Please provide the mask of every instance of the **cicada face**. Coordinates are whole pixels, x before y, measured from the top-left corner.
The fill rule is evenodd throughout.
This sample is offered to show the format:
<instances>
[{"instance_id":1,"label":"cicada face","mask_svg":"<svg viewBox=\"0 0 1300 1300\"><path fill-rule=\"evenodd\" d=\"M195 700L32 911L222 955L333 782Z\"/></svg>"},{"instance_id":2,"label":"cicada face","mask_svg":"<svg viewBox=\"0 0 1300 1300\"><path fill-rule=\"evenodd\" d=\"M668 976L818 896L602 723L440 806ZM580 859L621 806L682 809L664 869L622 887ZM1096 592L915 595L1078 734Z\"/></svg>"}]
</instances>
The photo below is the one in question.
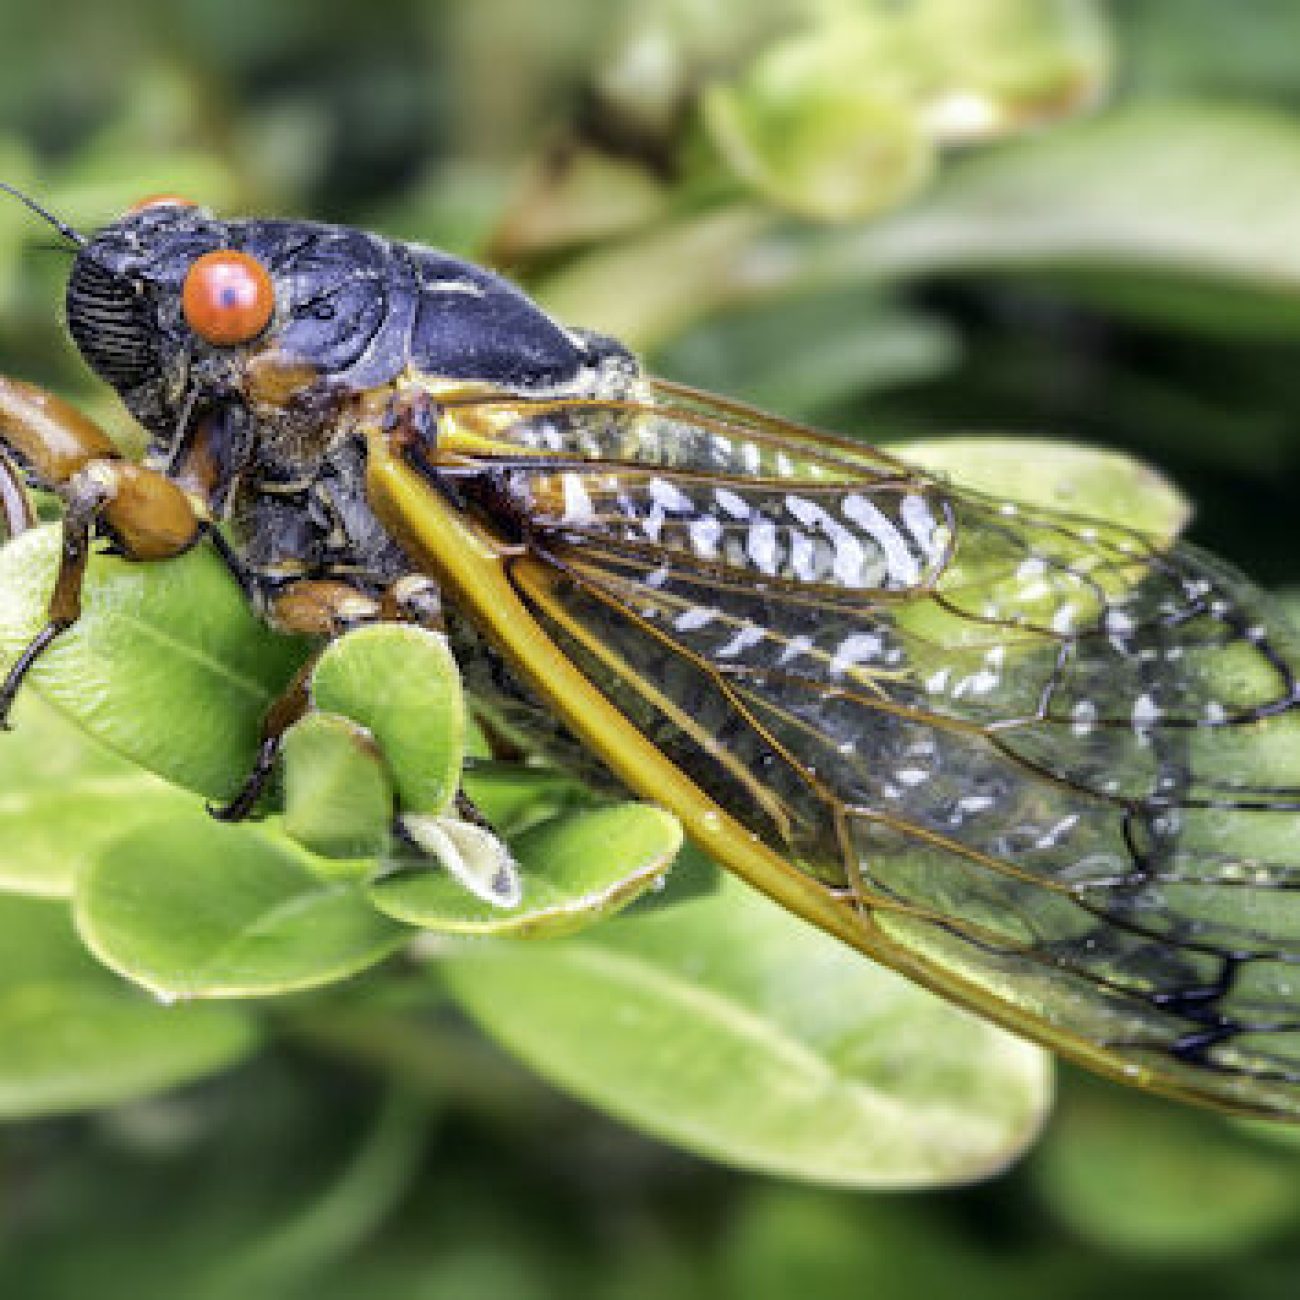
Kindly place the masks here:
<instances>
[{"instance_id":1,"label":"cicada face","mask_svg":"<svg viewBox=\"0 0 1300 1300\"><path fill-rule=\"evenodd\" d=\"M218 222L194 209L166 205L132 214L84 244L68 290L72 335L155 436L151 490L106 516L126 553L175 480L221 507L228 561L261 610L283 626L329 634L360 621L437 613L458 645L467 682L491 706L560 754L581 746L621 782L675 812L699 846L791 910L931 988L1110 1075L1229 1109L1300 1116L1300 720L1296 638L1276 609L1235 571L1191 548L1029 499L996 500L886 455L717 399L646 380L619 344L559 326L503 280L443 254L340 228L288 222ZM25 462L54 472L66 462L29 429ZM88 438L77 465L103 452Z\"/></svg>"}]
</instances>

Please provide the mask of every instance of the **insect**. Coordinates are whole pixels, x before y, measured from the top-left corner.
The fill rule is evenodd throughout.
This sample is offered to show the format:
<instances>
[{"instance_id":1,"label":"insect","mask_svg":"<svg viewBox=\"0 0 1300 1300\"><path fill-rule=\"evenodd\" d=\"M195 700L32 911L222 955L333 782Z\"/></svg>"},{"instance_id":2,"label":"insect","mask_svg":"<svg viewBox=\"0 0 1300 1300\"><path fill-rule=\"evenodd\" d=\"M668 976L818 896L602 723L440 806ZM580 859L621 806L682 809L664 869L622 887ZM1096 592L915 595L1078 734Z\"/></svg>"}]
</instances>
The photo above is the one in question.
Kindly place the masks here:
<instances>
[{"instance_id":1,"label":"insect","mask_svg":"<svg viewBox=\"0 0 1300 1300\"><path fill-rule=\"evenodd\" d=\"M445 628L471 691L502 726L572 764L592 766L671 810L707 853L801 917L934 990L1113 1078L1229 1110L1300 1115L1300 648L1278 612L1237 572L1188 546L1161 544L1119 523L996 500L873 450L649 377L617 341L558 325L508 282L453 256L346 228L295 221L219 219L180 199L158 199L85 236L42 212L76 248L67 291L68 329L89 365L116 389L151 439L142 464L121 459L94 426L10 383L0 391L4 445L26 473L64 498L66 545L46 627L0 690L6 710L33 660L77 615L81 574L95 533L135 560L161 559L209 537L258 611L276 627L328 638L372 620L407 619ZM222 817L247 815L303 700L298 686L269 713L259 763ZM16 521L22 497L15 479L0 491L0 505Z\"/></svg>"}]
</instances>

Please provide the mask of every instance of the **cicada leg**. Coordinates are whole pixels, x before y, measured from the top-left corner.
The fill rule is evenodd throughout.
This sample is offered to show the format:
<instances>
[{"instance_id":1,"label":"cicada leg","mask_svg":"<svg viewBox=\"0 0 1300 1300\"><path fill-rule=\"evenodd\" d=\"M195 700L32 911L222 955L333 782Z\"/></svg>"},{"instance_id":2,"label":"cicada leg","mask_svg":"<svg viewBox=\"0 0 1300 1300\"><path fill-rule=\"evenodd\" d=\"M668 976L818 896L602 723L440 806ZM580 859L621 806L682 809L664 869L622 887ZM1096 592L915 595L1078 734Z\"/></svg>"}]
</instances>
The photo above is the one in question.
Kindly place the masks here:
<instances>
[{"instance_id":1,"label":"cicada leg","mask_svg":"<svg viewBox=\"0 0 1300 1300\"><path fill-rule=\"evenodd\" d=\"M441 631L441 615L435 584L424 575L412 574L394 581L378 599L339 579L303 579L283 588L271 598L266 609L270 623L285 633L333 640L358 627L377 622L408 622ZM310 703L308 689L319 651L304 663L281 696L271 705L263 720L256 762L236 794L223 806L209 806L209 812L218 820L234 823L251 815L273 771L285 732L306 713Z\"/></svg>"},{"instance_id":2,"label":"cicada leg","mask_svg":"<svg viewBox=\"0 0 1300 1300\"><path fill-rule=\"evenodd\" d=\"M64 538L57 578L48 606L46 624L20 655L0 685L0 728L7 727L7 717L24 679L41 654L80 617L82 588L92 536L98 528L109 535L117 551L129 559L145 562L175 557L191 547L203 533L203 523L187 495L162 474L122 458L110 439L97 425L65 401L34 386L0 378L0 445L17 459L33 480L59 495L65 503ZM15 514L6 508L7 520Z\"/></svg>"},{"instance_id":3,"label":"cicada leg","mask_svg":"<svg viewBox=\"0 0 1300 1300\"><path fill-rule=\"evenodd\" d=\"M211 816L222 822L239 822L249 817L256 805L274 768L285 732L306 713L310 703L308 689L311 673L319 656L319 651L304 662L282 694L273 702L263 719L258 751L252 767L236 794L223 805L207 804L207 810Z\"/></svg>"}]
</instances>

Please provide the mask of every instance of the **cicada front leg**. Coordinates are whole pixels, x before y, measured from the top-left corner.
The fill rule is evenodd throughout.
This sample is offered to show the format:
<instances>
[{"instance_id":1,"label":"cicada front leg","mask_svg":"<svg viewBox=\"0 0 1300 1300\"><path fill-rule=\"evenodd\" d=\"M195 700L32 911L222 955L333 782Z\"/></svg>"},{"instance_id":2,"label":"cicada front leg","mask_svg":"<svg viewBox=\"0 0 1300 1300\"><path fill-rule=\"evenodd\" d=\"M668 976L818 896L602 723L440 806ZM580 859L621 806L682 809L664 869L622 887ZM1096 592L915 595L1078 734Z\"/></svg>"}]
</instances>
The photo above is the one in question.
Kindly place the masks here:
<instances>
[{"instance_id":1,"label":"cicada front leg","mask_svg":"<svg viewBox=\"0 0 1300 1300\"><path fill-rule=\"evenodd\" d=\"M7 717L25 677L43 652L80 617L82 588L92 536L102 531L125 558L145 562L175 557L190 548L202 534L203 523L187 495L164 475L124 459L111 440L95 423L65 401L34 386L0 378L0 447L12 455L34 482L58 495L65 503L63 548L45 625L22 652L0 685L0 728L7 727ZM4 518L10 531L20 531L33 520L17 480L6 475Z\"/></svg>"}]
</instances>

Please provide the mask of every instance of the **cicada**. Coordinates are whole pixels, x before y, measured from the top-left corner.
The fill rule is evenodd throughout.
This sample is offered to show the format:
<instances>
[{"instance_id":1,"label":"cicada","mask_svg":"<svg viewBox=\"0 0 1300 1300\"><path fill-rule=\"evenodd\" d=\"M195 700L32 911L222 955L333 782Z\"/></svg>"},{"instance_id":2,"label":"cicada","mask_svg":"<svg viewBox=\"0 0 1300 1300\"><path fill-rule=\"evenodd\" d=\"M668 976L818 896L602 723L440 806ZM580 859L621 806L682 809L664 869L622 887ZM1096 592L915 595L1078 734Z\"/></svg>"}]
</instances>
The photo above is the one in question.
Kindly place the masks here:
<instances>
[{"instance_id":1,"label":"cicada","mask_svg":"<svg viewBox=\"0 0 1300 1300\"><path fill-rule=\"evenodd\" d=\"M1277 609L1227 564L1113 521L996 499L869 448L649 377L618 341L557 323L503 278L443 252L342 227L288 220L219 220L193 203L149 200L89 236L48 217L75 247L67 293L67 327L90 368L115 388L150 440L142 463L124 460L95 428L10 383L3 391L4 444L26 474L64 498L66 543L47 628L11 671L0 700L7 707L32 661L75 618L88 545L99 534L129 558L157 560L209 538L258 612L276 628L328 638L373 620L406 619L445 629L473 696L503 730L570 766L660 803L707 854L801 917L944 996L1113 1078L1229 1110L1300 1115L1300 647ZM246 815L303 700L293 689L269 714L258 767L223 816ZM16 479L0 503L18 513Z\"/></svg>"}]
</instances>

